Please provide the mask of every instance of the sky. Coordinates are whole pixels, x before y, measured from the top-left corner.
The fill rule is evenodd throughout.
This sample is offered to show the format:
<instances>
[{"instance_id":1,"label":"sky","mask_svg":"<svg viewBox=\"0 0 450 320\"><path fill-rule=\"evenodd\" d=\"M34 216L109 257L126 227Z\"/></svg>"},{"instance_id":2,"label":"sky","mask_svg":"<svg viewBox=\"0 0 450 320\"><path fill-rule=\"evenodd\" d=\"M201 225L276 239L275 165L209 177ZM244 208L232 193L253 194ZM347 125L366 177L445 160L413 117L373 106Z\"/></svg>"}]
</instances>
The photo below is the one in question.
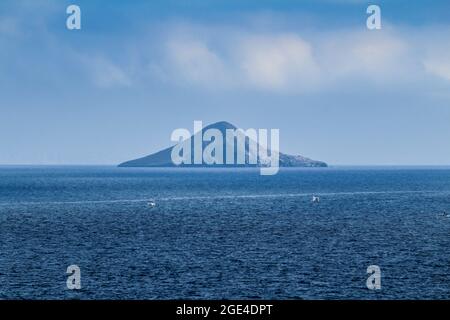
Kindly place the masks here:
<instances>
[{"instance_id":1,"label":"sky","mask_svg":"<svg viewBox=\"0 0 450 320\"><path fill-rule=\"evenodd\" d=\"M249 0L168 0L164 1L72 0L1 0L0 8L0 164L115 164L152 153L172 144L170 138L172 131L178 128L193 130L193 120L201 120L205 125L218 121L228 121L241 128L279 129L281 152L299 154L335 165L450 165L450 2L445 0L432 2L398 0L382 1L334 0L315 1ZM379 31L366 28L367 8L371 3L380 6L382 27ZM81 30L68 30L66 9L71 3L81 7Z\"/></svg>"}]
</instances>

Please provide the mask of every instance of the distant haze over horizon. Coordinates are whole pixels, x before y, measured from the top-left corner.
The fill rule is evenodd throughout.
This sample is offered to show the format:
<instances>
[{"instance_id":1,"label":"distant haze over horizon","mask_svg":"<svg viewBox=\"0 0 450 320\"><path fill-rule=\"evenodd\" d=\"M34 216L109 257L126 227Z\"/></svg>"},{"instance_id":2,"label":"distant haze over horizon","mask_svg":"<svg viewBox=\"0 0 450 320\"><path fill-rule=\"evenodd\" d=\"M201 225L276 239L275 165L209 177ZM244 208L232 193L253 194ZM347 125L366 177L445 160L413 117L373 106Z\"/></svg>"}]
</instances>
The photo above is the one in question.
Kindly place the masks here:
<instances>
[{"instance_id":1,"label":"distant haze over horizon","mask_svg":"<svg viewBox=\"0 0 450 320\"><path fill-rule=\"evenodd\" d=\"M170 134L177 128L193 129L193 122L200 119L204 125L225 120L243 129L280 129L280 150L284 153L304 156L326 162L331 166L393 166L444 166L450 163L450 1L438 0L431 3L405 1L376 1L381 8L382 30L368 30L366 25L368 1L327 0L317 1L272 0L252 1L224 0L211 1L195 0L191 1L171 0L162 2L138 0L132 2L77 0L82 12L82 30L67 30L66 25L66 8L73 1L35 0L2 0L0 7L0 165L113 165L150 154L171 145Z\"/></svg>"}]
</instances>

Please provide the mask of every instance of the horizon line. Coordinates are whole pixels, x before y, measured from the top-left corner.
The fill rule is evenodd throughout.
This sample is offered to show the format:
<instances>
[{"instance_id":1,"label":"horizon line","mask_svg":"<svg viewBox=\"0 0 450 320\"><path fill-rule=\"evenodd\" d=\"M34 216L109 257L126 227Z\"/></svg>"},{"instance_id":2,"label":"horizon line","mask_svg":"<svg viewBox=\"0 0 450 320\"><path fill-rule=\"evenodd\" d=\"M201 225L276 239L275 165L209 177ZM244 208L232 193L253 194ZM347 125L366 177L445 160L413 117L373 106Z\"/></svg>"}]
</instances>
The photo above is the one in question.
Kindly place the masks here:
<instances>
[{"instance_id":1,"label":"horizon line","mask_svg":"<svg viewBox=\"0 0 450 320\"><path fill-rule=\"evenodd\" d=\"M448 164L331 164L327 163L328 166L322 168L345 167L450 167L450 163ZM11 167L15 166L20 167L71 167L96 167L100 166L111 167L119 167L120 163L116 164L76 164L54 164L50 163L40 164L28 164L24 163L14 164L1 164L0 162L0 167ZM217 168L213 165L208 166L200 167L191 166L193 167L188 166L176 167L178 166L170 167L160 167L156 166L140 167L130 167L133 168L193 168L199 169L206 168ZM313 169L318 167L280 167L280 169L289 168L306 168ZM226 166L222 166L219 168L227 168ZM230 170L231 169L236 167L229 166ZM246 167L242 167L241 169Z\"/></svg>"}]
</instances>

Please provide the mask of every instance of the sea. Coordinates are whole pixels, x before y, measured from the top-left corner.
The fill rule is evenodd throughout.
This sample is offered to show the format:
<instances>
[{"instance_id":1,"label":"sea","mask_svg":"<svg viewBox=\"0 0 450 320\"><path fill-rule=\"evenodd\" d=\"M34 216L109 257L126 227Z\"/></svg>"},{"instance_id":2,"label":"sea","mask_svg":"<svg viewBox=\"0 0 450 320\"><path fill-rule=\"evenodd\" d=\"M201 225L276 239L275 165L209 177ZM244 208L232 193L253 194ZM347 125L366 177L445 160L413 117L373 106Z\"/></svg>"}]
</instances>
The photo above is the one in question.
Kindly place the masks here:
<instances>
[{"instance_id":1,"label":"sea","mask_svg":"<svg viewBox=\"0 0 450 320\"><path fill-rule=\"evenodd\" d=\"M119 168L111 166L0 166L0 299L306 299L450 299L450 167L363 167L283 168L275 176L262 176L258 169L200 168ZM68 289L68 267L74 265L79 268L80 289ZM369 266L378 266L379 287L367 286L373 279ZM319 202L312 202L312 196L320 198Z\"/></svg>"}]
</instances>

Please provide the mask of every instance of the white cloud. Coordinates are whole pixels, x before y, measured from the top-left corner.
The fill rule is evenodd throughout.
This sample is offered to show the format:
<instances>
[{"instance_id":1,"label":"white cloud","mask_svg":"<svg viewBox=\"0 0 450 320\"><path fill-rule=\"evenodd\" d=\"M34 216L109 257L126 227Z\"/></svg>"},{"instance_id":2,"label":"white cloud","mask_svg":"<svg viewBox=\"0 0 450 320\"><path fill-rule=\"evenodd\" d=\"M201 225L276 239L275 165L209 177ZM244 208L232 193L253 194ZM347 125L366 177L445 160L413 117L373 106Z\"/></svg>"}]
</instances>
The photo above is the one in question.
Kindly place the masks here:
<instances>
[{"instance_id":1,"label":"white cloud","mask_svg":"<svg viewBox=\"0 0 450 320\"><path fill-rule=\"evenodd\" d=\"M124 70L119 66L113 63L106 58L97 56L93 58L89 57L85 57L82 59L90 75L93 82L96 86L104 88L108 88L118 86L131 86L132 82L130 78Z\"/></svg>"},{"instance_id":2,"label":"white cloud","mask_svg":"<svg viewBox=\"0 0 450 320\"><path fill-rule=\"evenodd\" d=\"M275 90L289 90L297 88L301 89L307 87L316 81L319 75L319 68L313 56L312 48L310 44L298 36L290 34L283 34L279 35L260 36L260 35L249 37L241 42L237 48L238 64L240 71L247 81L249 85L264 89Z\"/></svg>"},{"instance_id":3,"label":"white cloud","mask_svg":"<svg viewBox=\"0 0 450 320\"><path fill-rule=\"evenodd\" d=\"M322 70L327 71L328 77L332 77L336 81L341 81L347 78L364 78L374 80L391 81L395 79L411 66L409 64L410 55L415 53L412 51L408 51L408 44L398 36L387 32L380 33L374 32L339 32L323 35L317 46L319 52L320 50L320 62Z\"/></svg>"},{"instance_id":4,"label":"white cloud","mask_svg":"<svg viewBox=\"0 0 450 320\"><path fill-rule=\"evenodd\" d=\"M450 81L450 59L440 58L436 58L434 59L429 59L425 61L424 60L424 64L426 71L432 74L442 78Z\"/></svg>"},{"instance_id":5,"label":"white cloud","mask_svg":"<svg viewBox=\"0 0 450 320\"><path fill-rule=\"evenodd\" d=\"M426 58L424 59L423 64L425 71L432 75L444 80L450 81L450 44L448 36L450 32L450 28L442 28L440 33L433 37L429 37L425 39L426 47Z\"/></svg>"},{"instance_id":6,"label":"white cloud","mask_svg":"<svg viewBox=\"0 0 450 320\"><path fill-rule=\"evenodd\" d=\"M180 77L183 82L192 83L207 86L212 86L216 83L223 84L227 77L224 63L217 53L208 48L207 44L197 40L188 40L179 39L175 40L172 40L167 43L168 61L170 65L170 69Z\"/></svg>"},{"instance_id":7,"label":"white cloud","mask_svg":"<svg viewBox=\"0 0 450 320\"><path fill-rule=\"evenodd\" d=\"M160 69L153 66L152 70L159 70L158 74L162 74L161 69L166 69L164 80L170 79L179 82L210 88L249 88L278 91L303 89L311 86L318 77L319 70L313 56L311 45L300 37L292 34L278 34L274 35L256 34L235 34L230 37L217 37L213 39L190 39L190 36L176 35L168 40L166 48L166 60Z\"/></svg>"},{"instance_id":8,"label":"white cloud","mask_svg":"<svg viewBox=\"0 0 450 320\"><path fill-rule=\"evenodd\" d=\"M177 29L175 33L169 33L167 43L164 62L160 61L158 70L165 70L165 80L177 83L183 82L205 88L224 89L234 89L239 88L279 92L291 92L298 93L323 90L327 88L368 81L378 84L400 85L423 80L424 76L422 45L419 38L412 38L403 32L388 27L380 31L366 31L338 30L304 33L291 31L271 33L229 28L211 29L196 26L189 29L190 33L183 33ZM427 70L447 79L448 73L448 65L427 63ZM192 30L202 35L195 39Z\"/></svg>"}]
</instances>

